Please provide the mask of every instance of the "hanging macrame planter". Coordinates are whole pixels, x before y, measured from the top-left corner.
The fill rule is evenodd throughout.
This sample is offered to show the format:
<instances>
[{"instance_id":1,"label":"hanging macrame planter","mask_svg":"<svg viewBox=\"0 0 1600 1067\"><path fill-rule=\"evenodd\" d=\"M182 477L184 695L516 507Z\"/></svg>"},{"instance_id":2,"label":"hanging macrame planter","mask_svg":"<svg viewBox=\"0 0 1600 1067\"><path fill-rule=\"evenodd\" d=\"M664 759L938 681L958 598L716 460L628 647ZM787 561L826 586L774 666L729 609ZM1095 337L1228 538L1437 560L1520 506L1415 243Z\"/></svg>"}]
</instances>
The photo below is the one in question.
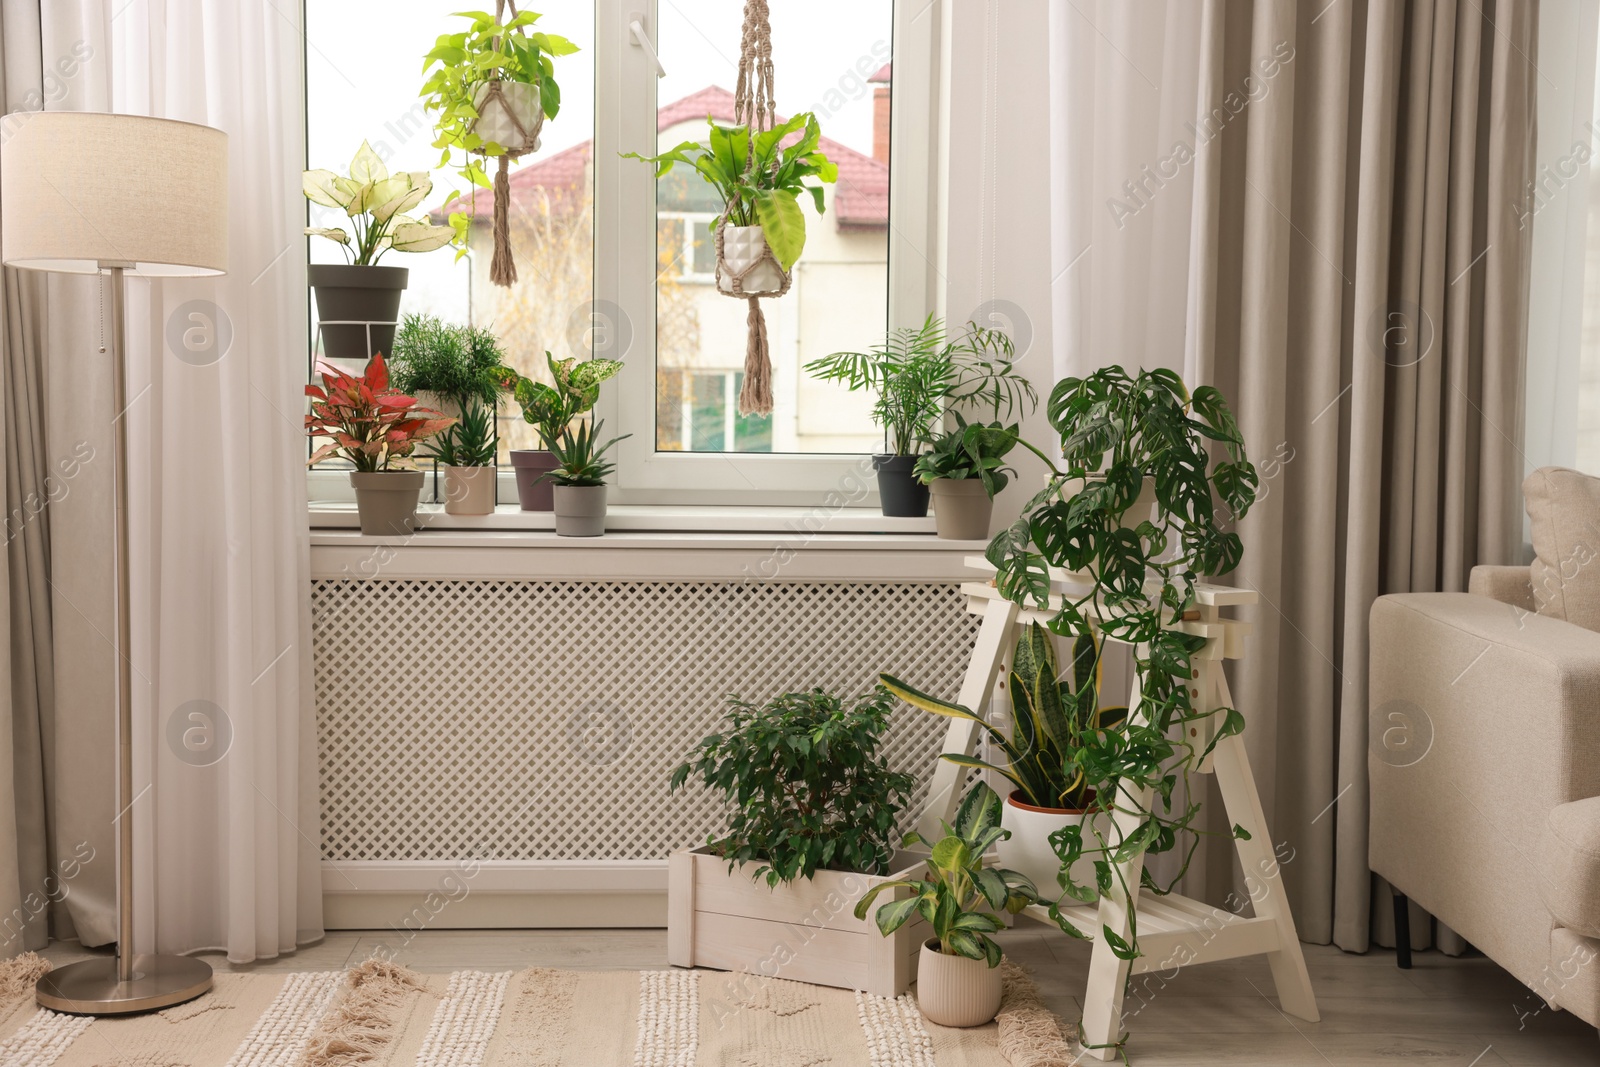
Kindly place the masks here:
<instances>
[{"instance_id":1,"label":"hanging macrame planter","mask_svg":"<svg viewBox=\"0 0 1600 1067\"><path fill-rule=\"evenodd\" d=\"M493 182L493 252L490 268L490 280L497 285L508 288L518 280L511 246L509 227L509 166L512 161L539 148L541 131L545 117L540 84L492 78L475 91L473 103L478 115L471 128L484 142L502 145L505 152L498 156L498 166ZM517 15L515 0L496 0L496 22L503 25L507 7L514 19ZM489 159L488 154L481 149L473 150Z\"/></svg>"},{"instance_id":2,"label":"hanging macrame planter","mask_svg":"<svg viewBox=\"0 0 1600 1067\"><path fill-rule=\"evenodd\" d=\"M748 332L744 380L737 402L741 415L768 415L773 409L769 339L760 299L783 296L790 288L791 277L772 252L759 225L733 226L722 220L715 237L717 290L726 296L749 301ZM752 142L757 133L773 129L775 119L769 14L767 0L746 0L735 99L735 124L747 127ZM754 166L754 152L748 153L747 167Z\"/></svg>"}]
</instances>

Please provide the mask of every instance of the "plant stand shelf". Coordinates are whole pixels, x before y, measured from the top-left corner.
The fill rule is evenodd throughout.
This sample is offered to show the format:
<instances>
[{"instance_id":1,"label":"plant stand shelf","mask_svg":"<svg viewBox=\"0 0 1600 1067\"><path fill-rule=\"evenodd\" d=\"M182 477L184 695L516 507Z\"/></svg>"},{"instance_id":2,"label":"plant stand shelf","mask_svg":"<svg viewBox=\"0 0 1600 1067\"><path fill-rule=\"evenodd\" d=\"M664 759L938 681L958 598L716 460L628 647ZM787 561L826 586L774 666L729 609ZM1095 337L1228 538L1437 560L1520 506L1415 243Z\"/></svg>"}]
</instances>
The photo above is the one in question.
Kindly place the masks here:
<instances>
[{"instance_id":1,"label":"plant stand shelf","mask_svg":"<svg viewBox=\"0 0 1600 1067\"><path fill-rule=\"evenodd\" d=\"M1130 975L1246 956L1266 955L1283 1012L1308 1021L1318 1021L1319 1014L1242 735L1220 739L1197 770L1215 774L1230 825L1242 826L1250 838L1235 840L1253 906L1252 917L1231 913L1176 894L1161 895L1139 888L1136 909L1140 956L1132 961L1118 959L1100 933L1103 927L1131 941L1124 886L1139 887L1143 870L1142 853L1121 864L1121 880L1094 905L1062 906L1062 918L1094 942L1083 1011L1082 1034L1087 1056L1110 1061L1122 1036L1122 1006ZM1004 598L990 580L963 583L969 611L984 619L958 698L961 704L983 717L1017 637L1018 627L1033 621L1046 622L1057 613L1064 597L1079 598L1091 586L1088 577L1052 570L1050 603L1043 609L1026 609ZM1206 639L1206 645L1192 656L1191 698L1197 711L1206 711L1233 706L1222 664L1241 657L1250 624L1225 616L1227 608L1256 603L1255 591L1203 584L1196 588L1197 609L1176 628ZM927 838L938 839L941 822L952 819L965 769L940 759L936 765L928 806L918 829ZM977 723L953 718L942 751L972 755L978 737ZM1138 816L1118 810L1109 837L1117 841L1136 828ZM1209 742L1216 717L1192 725L1189 741L1202 750ZM1054 926L1045 906L1029 907L1023 914ZM995 569L981 556L972 556L966 565L992 575ZM1137 683L1129 702L1130 718L1141 715ZM1100 619L1091 605L1083 612L1093 623ZM1148 792L1139 802L1148 807Z\"/></svg>"}]
</instances>

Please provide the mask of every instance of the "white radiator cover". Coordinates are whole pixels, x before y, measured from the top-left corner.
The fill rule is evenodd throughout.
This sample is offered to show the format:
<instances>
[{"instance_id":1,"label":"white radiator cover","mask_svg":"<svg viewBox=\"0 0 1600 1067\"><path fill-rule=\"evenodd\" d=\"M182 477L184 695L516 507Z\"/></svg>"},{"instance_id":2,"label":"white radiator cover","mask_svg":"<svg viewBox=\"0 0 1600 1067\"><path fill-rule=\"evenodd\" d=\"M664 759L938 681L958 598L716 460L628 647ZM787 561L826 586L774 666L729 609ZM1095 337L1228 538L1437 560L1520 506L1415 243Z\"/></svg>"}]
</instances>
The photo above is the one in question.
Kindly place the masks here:
<instances>
[{"instance_id":1,"label":"white radiator cover","mask_svg":"<svg viewBox=\"0 0 1600 1067\"><path fill-rule=\"evenodd\" d=\"M787 690L818 686L846 693L866 692L883 670L940 696L954 697L978 630L956 583L913 581L320 580L312 582L323 859L329 864L381 861L430 867L462 858L604 867L623 861L661 862L673 850L700 843L721 824L716 801L697 786L669 796L668 775L719 722L728 693L758 701ZM891 766L929 778L947 720L900 706L885 753Z\"/></svg>"}]
</instances>

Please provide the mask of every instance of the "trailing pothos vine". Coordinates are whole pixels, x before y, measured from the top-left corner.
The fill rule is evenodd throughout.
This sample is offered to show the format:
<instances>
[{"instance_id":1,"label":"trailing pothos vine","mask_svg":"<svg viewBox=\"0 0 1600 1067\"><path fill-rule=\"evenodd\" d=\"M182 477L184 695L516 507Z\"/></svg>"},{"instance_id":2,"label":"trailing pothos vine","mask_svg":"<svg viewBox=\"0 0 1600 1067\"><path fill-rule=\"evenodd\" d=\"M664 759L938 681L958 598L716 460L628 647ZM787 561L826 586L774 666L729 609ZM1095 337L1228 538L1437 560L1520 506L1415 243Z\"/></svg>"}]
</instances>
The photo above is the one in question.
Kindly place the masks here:
<instances>
[{"instance_id":1,"label":"trailing pothos vine","mask_svg":"<svg viewBox=\"0 0 1600 1067\"><path fill-rule=\"evenodd\" d=\"M1156 893L1169 893L1187 868L1203 832L1194 826L1200 803L1173 795L1221 738L1242 732L1244 720L1234 708L1198 712L1191 696L1192 657L1206 640L1178 629L1195 605L1195 584L1234 570L1243 555L1241 539L1219 519L1218 498L1233 517L1243 516L1257 497L1258 475L1246 456L1242 434L1221 392L1207 385L1189 393L1178 374L1162 369L1131 374L1116 366L1057 383L1048 402L1048 420L1060 436L1063 469L1024 441L1052 469L1047 487L1028 502L1017 522L994 538L987 551L1002 595L1030 609L1049 606L1051 567L1081 574L1086 592L1064 596L1049 628L1072 638L1097 630L1133 646L1138 685L1138 712L1113 728L1084 732L1069 755L1082 771L1102 818L1059 830L1050 841L1060 860L1062 897L1048 906L1051 916L1068 935L1085 938L1061 913L1062 901L1091 902L1118 883L1128 904L1129 938L1103 927L1102 934L1119 959L1138 957L1137 888L1126 885L1119 865L1137 855L1182 849L1182 869L1163 886L1145 868L1141 883ZM1078 886L1070 875L1074 861L1092 856L1097 886ZM1118 811L1138 817L1137 825L1118 840L1110 840L1110 814ZM1189 742L1191 724L1219 715L1204 749ZM1130 515L1148 481L1154 487L1155 507Z\"/></svg>"}]
</instances>

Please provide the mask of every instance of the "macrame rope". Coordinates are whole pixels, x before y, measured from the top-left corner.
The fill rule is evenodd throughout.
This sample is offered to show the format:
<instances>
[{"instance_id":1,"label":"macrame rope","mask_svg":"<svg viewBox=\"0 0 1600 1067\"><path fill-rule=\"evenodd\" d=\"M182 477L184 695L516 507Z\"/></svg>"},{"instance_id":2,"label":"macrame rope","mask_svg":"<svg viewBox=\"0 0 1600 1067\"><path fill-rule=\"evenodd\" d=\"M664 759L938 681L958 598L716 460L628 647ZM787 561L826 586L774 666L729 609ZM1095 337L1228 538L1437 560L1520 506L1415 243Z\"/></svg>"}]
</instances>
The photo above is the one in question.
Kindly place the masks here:
<instances>
[{"instance_id":1,"label":"macrame rope","mask_svg":"<svg viewBox=\"0 0 1600 1067\"><path fill-rule=\"evenodd\" d=\"M494 197L493 220L493 254L490 267L490 280L495 284L506 288L516 283L518 277L512 252L509 228L509 205L510 201L509 170L510 161L537 149L544 118L542 103L536 97L534 111L530 123L525 123L504 93L501 79L495 78L487 82L487 91L478 107L480 116L488 111L491 104L496 104L517 132L518 140L515 145L506 145L506 151L498 157L498 166L493 184ZM508 7L514 19L517 15L515 0L496 0L496 24L503 27ZM499 51L501 35L497 34L491 39L494 50Z\"/></svg>"},{"instance_id":2,"label":"macrame rope","mask_svg":"<svg viewBox=\"0 0 1600 1067\"><path fill-rule=\"evenodd\" d=\"M722 229L727 223L725 217L717 228L716 242L718 290L729 296L748 300L749 306L745 375L738 401L739 412L744 415L769 414L773 408L769 342L764 315L759 304L759 296L780 296L788 291L791 281L789 272L784 271L768 246L762 256L735 273L726 265ZM735 123L747 127L753 144L756 133L773 129L775 122L774 69L771 57L771 32L767 0L746 0L742 33L734 113ZM761 264L770 262L782 278L779 290L747 293L743 284L745 278ZM754 165L754 151L747 152L746 174ZM721 289L724 276L732 283L729 290Z\"/></svg>"}]
</instances>

